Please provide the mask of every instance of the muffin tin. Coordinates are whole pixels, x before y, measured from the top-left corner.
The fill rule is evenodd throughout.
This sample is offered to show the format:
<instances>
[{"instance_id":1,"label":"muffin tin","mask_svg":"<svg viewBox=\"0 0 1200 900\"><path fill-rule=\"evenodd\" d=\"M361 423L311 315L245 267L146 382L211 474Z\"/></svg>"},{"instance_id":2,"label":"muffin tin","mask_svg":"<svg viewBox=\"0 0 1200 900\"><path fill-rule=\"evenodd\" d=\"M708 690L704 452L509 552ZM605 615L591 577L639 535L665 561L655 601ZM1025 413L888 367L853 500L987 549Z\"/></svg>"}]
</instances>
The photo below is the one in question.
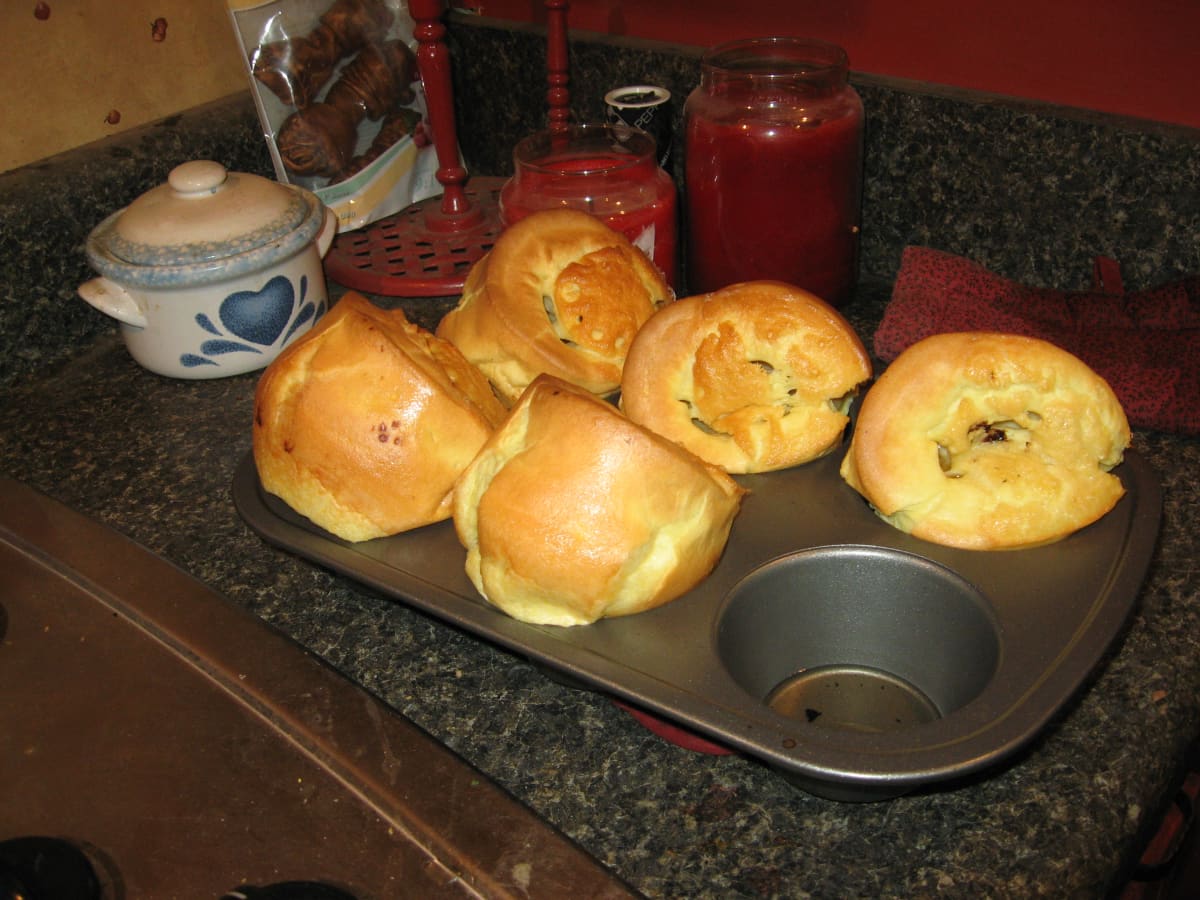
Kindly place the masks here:
<instances>
[{"instance_id":1,"label":"muffin tin","mask_svg":"<svg viewBox=\"0 0 1200 900\"><path fill-rule=\"evenodd\" d=\"M992 769L1036 736L1080 689L1123 628L1153 555L1162 501L1154 471L1132 450L1117 471L1127 492L1107 517L1059 542L1029 550L986 552L947 548L907 536L880 520L838 474L841 452L782 472L737 477L748 490L723 557L710 576L690 593L656 610L572 628L529 625L513 620L481 599L463 571L465 555L450 521L363 544L348 544L323 531L262 490L250 455L238 467L232 490L240 514L264 539L509 649L569 680L765 763L811 794L844 801L880 800Z\"/></svg>"}]
</instances>

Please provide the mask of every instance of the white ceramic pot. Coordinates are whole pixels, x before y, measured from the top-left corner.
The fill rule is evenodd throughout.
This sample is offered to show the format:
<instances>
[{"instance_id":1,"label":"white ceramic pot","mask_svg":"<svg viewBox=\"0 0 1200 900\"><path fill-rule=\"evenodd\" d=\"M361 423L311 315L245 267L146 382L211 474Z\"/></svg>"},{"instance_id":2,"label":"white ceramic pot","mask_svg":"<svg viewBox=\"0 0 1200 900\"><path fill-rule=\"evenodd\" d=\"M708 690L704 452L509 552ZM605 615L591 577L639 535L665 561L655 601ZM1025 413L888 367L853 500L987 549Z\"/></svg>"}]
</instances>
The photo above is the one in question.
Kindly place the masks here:
<instances>
[{"instance_id":1,"label":"white ceramic pot","mask_svg":"<svg viewBox=\"0 0 1200 900\"><path fill-rule=\"evenodd\" d=\"M337 218L312 192L247 173L228 172L219 163L201 160L184 163L171 171L168 180L101 222L90 234L85 247L89 262L100 275L78 287L81 298L118 321L129 352L143 367L162 375L188 379L223 377L261 369L271 362L285 346L310 329L329 307L322 260L336 234Z\"/></svg>"}]
</instances>

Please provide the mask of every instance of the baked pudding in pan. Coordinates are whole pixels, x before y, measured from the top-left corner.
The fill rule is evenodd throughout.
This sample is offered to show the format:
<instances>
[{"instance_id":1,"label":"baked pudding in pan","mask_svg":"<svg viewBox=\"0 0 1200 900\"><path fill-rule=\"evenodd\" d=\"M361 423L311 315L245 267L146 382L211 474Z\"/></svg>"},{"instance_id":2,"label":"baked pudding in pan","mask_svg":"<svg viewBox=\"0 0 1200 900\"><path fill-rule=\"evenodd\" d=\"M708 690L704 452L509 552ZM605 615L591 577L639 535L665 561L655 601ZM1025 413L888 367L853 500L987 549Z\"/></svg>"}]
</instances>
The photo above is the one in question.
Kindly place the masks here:
<instances>
[{"instance_id":1,"label":"baked pudding in pan","mask_svg":"<svg viewBox=\"0 0 1200 900\"><path fill-rule=\"evenodd\" d=\"M772 471L807 462L840 447L856 390L871 377L871 364L864 346L848 322L826 302L803 290L775 280L739 283L711 293L684 298L660 309L639 331L628 354L621 383L621 408L631 419L675 441L710 462L736 474Z\"/></svg>"},{"instance_id":2,"label":"baked pudding in pan","mask_svg":"<svg viewBox=\"0 0 1200 900\"><path fill-rule=\"evenodd\" d=\"M1047 341L1009 334L965 332L935 335L910 346L881 375L863 399L841 473L846 482L864 496L881 516L900 530L943 545L984 550L1029 547L1056 541L1098 520L1113 508L1125 490L1111 470L1121 462L1131 436L1125 413L1109 385L1077 357Z\"/></svg>"}]
</instances>

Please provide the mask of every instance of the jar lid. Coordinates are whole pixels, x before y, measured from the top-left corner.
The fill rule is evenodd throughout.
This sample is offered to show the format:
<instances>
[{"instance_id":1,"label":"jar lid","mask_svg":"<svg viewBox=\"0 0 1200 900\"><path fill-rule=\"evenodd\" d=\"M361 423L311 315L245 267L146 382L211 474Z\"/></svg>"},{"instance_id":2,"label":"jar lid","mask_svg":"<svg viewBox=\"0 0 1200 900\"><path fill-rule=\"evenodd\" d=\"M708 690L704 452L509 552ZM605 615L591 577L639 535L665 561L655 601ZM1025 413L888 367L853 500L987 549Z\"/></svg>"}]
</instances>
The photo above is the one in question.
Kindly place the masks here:
<instances>
[{"instance_id":1,"label":"jar lid","mask_svg":"<svg viewBox=\"0 0 1200 900\"><path fill-rule=\"evenodd\" d=\"M140 196L116 217L107 239L107 250L118 259L138 266L179 266L220 260L259 248L296 230L310 213L305 197L285 185L249 173L228 172L222 164L202 159L180 164L170 172L167 181Z\"/></svg>"}]
</instances>

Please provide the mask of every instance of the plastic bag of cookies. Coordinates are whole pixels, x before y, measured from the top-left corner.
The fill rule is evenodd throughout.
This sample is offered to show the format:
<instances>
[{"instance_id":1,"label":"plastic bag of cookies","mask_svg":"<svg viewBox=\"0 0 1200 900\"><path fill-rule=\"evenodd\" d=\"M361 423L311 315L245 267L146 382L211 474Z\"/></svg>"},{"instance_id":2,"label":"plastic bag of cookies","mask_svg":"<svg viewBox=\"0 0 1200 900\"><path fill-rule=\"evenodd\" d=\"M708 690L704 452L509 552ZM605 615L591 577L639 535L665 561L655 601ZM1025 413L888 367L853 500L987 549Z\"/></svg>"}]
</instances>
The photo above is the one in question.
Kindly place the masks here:
<instances>
[{"instance_id":1,"label":"plastic bag of cookies","mask_svg":"<svg viewBox=\"0 0 1200 900\"><path fill-rule=\"evenodd\" d=\"M311 189L338 217L340 231L354 230L442 191L436 177L437 164L415 52L414 23L403 0L227 0L234 28L243 50L253 95L278 180Z\"/></svg>"}]
</instances>

